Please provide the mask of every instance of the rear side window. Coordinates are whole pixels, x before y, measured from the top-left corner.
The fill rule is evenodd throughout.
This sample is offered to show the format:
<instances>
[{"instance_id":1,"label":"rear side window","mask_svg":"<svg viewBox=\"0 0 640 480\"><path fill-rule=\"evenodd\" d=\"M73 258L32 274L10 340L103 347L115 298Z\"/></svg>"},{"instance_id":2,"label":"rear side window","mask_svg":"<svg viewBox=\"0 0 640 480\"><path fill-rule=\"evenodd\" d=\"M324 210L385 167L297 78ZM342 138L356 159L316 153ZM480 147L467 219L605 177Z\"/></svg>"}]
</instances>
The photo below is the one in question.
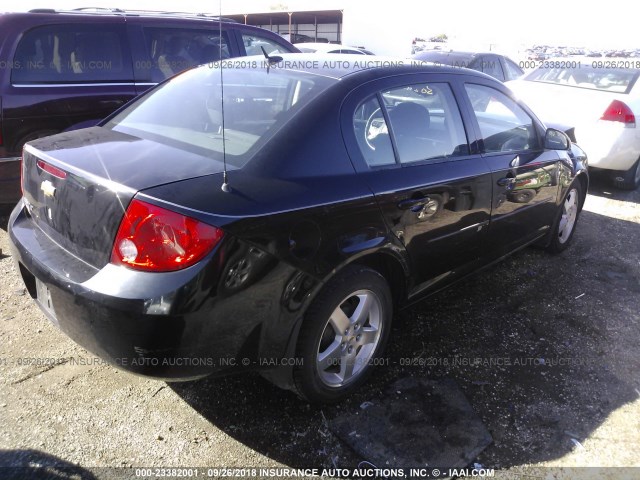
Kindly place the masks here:
<instances>
[{"instance_id":1,"label":"rear side window","mask_svg":"<svg viewBox=\"0 0 640 480\"><path fill-rule=\"evenodd\" d=\"M468 154L468 146L463 123L454 97L448 84L440 83L422 83L390 90L382 93L398 155L401 163L408 163L426 160L439 159Z\"/></svg>"},{"instance_id":2,"label":"rear side window","mask_svg":"<svg viewBox=\"0 0 640 480\"><path fill-rule=\"evenodd\" d=\"M281 45L270 39L258 35L242 33L242 37L245 50L247 56L254 55L264 55L262 49L263 47L268 55L283 53L288 53L289 51Z\"/></svg>"},{"instance_id":3,"label":"rear side window","mask_svg":"<svg viewBox=\"0 0 640 480\"><path fill-rule=\"evenodd\" d=\"M150 70L150 74L144 75L154 81L161 81L178 73L194 66L229 58L230 54L228 38L226 32L220 32L216 30L198 30L167 28L151 28L144 28L146 48L149 60L143 65L138 66Z\"/></svg>"},{"instance_id":4,"label":"rear side window","mask_svg":"<svg viewBox=\"0 0 640 480\"><path fill-rule=\"evenodd\" d=\"M482 85L468 84L465 87L473 108L483 139L483 153L535 150L539 148L539 142L532 119L515 101L496 89Z\"/></svg>"},{"instance_id":5,"label":"rear side window","mask_svg":"<svg viewBox=\"0 0 640 480\"><path fill-rule=\"evenodd\" d=\"M362 153L369 166L391 165L395 163L395 153L402 164L427 161L438 162L453 157L468 155L469 150L463 122L456 102L448 83L423 83L405 86L381 92L382 106L378 103L377 97L373 97L360 104L354 115L354 130Z\"/></svg>"},{"instance_id":6,"label":"rear side window","mask_svg":"<svg viewBox=\"0 0 640 480\"><path fill-rule=\"evenodd\" d=\"M26 33L19 42L14 58L11 79L14 84L110 82L131 82L133 78L132 66L123 26L74 24L75 25L50 25L36 28Z\"/></svg>"},{"instance_id":7,"label":"rear side window","mask_svg":"<svg viewBox=\"0 0 640 480\"><path fill-rule=\"evenodd\" d=\"M392 165L396 163L388 127L384 115L377 97L374 96L359 105L354 114L353 122L355 134L362 154L366 162L370 166L375 166Z\"/></svg>"}]
</instances>

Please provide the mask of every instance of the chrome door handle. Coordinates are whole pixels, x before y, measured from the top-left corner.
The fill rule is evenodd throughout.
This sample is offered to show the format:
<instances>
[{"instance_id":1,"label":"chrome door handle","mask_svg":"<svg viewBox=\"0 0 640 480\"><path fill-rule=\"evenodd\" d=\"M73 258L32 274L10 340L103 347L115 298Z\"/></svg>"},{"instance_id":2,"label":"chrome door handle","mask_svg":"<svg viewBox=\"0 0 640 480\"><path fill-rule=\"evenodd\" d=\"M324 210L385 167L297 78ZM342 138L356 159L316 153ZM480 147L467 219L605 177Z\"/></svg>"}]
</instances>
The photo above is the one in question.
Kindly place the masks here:
<instances>
[{"instance_id":1,"label":"chrome door handle","mask_svg":"<svg viewBox=\"0 0 640 480\"><path fill-rule=\"evenodd\" d=\"M408 199L401 201L397 205L399 209L404 210L411 210L415 212L420 211L426 204L430 202L430 197L422 197L420 198L416 198Z\"/></svg>"}]
</instances>

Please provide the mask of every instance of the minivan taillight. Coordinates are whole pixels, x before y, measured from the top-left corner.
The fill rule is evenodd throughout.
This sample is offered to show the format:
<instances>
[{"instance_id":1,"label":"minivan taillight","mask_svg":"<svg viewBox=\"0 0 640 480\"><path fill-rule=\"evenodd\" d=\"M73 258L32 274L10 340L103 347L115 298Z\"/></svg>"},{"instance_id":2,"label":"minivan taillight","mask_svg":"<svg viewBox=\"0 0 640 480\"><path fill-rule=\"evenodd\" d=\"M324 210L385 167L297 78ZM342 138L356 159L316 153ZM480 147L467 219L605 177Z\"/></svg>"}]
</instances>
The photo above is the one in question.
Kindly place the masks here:
<instances>
[{"instance_id":1,"label":"minivan taillight","mask_svg":"<svg viewBox=\"0 0 640 480\"><path fill-rule=\"evenodd\" d=\"M626 104L618 100L613 100L611 104L607 108L601 118L601 120L620 122L629 127L635 127L636 122L634 113Z\"/></svg>"},{"instance_id":2,"label":"minivan taillight","mask_svg":"<svg viewBox=\"0 0 640 480\"><path fill-rule=\"evenodd\" d=\"M221 240L224 234L222 230L190 217L138 200L134 199L127 208L115 239L111 257L111 263L125 266L138 270L157 272L175 271L186 268L196 263L209 253Z\"/></svg>"}]
</instances>

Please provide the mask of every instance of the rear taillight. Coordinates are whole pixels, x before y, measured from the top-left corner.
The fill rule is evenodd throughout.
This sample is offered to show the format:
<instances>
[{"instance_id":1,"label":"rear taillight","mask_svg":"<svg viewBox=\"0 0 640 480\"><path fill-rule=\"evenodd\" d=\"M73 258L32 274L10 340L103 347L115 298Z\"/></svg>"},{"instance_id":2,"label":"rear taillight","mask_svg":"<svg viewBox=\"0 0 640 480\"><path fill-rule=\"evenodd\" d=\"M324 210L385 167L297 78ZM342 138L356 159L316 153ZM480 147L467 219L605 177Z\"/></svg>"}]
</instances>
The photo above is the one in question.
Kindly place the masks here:
<instances>
[{"instance_id":1,"label":"rear taillight","mask_svg":"<svg viewBox=\"0 0 640 480\"><path fill-rule=\"evenodd\" d=\"M630 127L635 127L635 116L631 109L624 103L618 100L614 100L607 108L601 118L601 120L620 122Z\"/></svg>"},{"instance_id":2,"label":"rear taillight","mask_svg":"<svg viewBox=\"0 0 640 480\"><path fill-rule=\"evenodd\" d=\"M179 270L193 265L209 253L223 239L223 231L213 226L201 222L193 218L135 199L128 207L117 233L111 257L111 263L125 266L138 270L158 272Z\"/></svg>"}]
</instances>

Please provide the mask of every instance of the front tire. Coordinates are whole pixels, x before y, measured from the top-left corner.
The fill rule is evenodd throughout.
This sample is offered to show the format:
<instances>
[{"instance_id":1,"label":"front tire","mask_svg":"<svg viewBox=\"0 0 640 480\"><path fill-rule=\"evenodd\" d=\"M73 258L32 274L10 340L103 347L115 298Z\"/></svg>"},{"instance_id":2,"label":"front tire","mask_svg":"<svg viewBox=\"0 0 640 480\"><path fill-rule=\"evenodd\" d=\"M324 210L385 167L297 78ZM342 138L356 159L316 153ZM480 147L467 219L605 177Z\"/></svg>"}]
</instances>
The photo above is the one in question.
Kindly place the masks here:
<instances>
[{"instance_id":1,"label":"front tire","mask_svg":"<svg viewBox=\"0 0 640 480\"><path fill-rule=\"evenodd\" d=\"M386 280L376 271L362 266L350 266L328 283L309 309L304 320L297 347L297 355L303 363L295 368L293 373L296 392L311 403L330 403L338 401L354 392L366 381L374 365L378 364L388 338L393 314L391 293Z\"/></svg>"},{"instance_id":2,"label":"front tire","mask_svg":"<svg viewBox=\"0 0 640 480\"><path fill-rule=\"evenodd\" d=\"M613 177L613 182L615 187L620 189L627 190L635 190L640 184L640 159L628 170L623 172L614 172Z\"/></svg>"},{"instance_id":3,"label":"front tire","mask_svg":"<svg viewBox=\"0 0 640 480\"><path fill-rule=\"evenodd\" d=\"M583 198L582 185L578 179L571 184L562 203L558 218L554 227L550 244L546 249L552 253L559 253L565 250L569 245L573 237L583 202Z\"/></svg>"}]
</instances>

